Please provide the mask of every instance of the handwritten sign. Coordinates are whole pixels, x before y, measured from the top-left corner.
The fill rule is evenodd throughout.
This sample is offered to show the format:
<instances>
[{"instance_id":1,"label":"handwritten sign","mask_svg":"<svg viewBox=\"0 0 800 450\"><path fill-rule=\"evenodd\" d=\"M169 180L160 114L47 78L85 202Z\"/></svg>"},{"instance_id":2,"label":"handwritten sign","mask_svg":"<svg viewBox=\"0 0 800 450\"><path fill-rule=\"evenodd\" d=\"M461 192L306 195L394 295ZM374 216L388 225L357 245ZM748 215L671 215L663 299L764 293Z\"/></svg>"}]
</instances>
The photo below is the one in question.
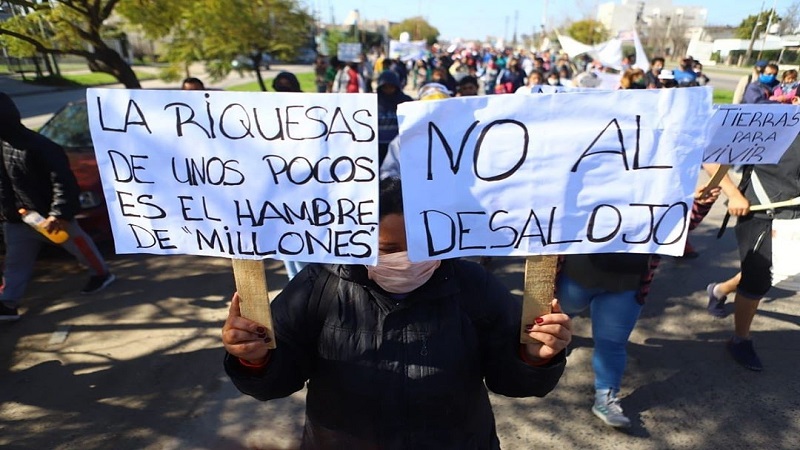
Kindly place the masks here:
<instances>
[{"instance_id":1,"label":"handwritten sign","mask_svg":"<svg viewBox=\"0 0 800 450\"><path fill-rule=\"evenodd\" d=\"M337 47L337 57L340 61L349 62L361 62L361 57L362 47L361 43L339 43Z\"/></svg>"},{"instance_id":2,"label":"handwritten sign","mask_svg":"<svg viewBox=\"0 0 800 450\"><path fill-rule=\"evenodd\" d=\"M273 258L305 261L373 264L377 262L378 182L376 103L374 95L356 95L88 89L87 100L91 132L118 253L188 254L249 259Z\"/></svg>"},{"instance_id":3,"label":"handwritten sign","mask_svg":"<svg viewBox=\"0 0 800 450\"><path fill-rule=\"evenodd\" d=\"M475 255L522 255L618 252L682 254L705 137L704 128L712 113L710 87L662 90L633 90L531 95L468 97L430 102L408 102L397 107L400 120L400 166L403 180L404 210L411 261Z\"/></svg>"},{"instance_id":4,"label":"handwritten sign","mask_svg":"<svg viewBox=\"0 0 800 450\"><path fill-rule=\"evenodd\" d=\"M710 141L703 154L703 162L731 165L738 164L776 164L794 140L800 130L800 106L773 104L737 104L735 105L719 105L709 124Z\"/></svg>"}]
</instances>

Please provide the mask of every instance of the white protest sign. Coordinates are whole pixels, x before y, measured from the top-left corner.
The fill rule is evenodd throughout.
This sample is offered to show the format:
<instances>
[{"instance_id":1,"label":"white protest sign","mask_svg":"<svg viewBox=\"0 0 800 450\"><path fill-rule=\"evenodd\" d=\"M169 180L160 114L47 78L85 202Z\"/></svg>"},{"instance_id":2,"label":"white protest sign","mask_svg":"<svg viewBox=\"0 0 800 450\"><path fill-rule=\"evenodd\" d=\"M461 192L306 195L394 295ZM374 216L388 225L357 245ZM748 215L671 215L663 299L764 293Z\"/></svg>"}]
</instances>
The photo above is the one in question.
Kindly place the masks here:
<instances>
[{"instance_id":1,"label":"white protest sign","mask_svg":"<svg viewBox=\"0 0 800 450\"><path fill-rule=\"evenodd\" d=\"M426 41L422 40L418 41L411 41L405 42L397 40L390 40L389 51L390 58L398 59L405 61L423 59L425 58L427 51Z\"/></svg>"},{"instance_id":2,"label":"white protest sign","mask_svg":"<svg viewBox=\"0 0 800 450\"><path fill-rule=\"evenodd\" d=\"M682 254L705 137L704 128L712 113L710 87L661 90L627 90L556 94L473 97L424 102L409 102L399 105L400 131L400 165L403 183L404 207L410 259L414 261L476 255L521 255L617 252Z\"/></svg>"},{"instance_id":3,"label":"white protest sign","mask_svg":"<svg viewBox=\"0 0 800 450\"><path fill-rule=\"evenodd\" d=\"M349 62L361 62L361 55L362 47L361 43L339 43L337 47L337 57L340 61Z\"/></svg>"},{"instance_id":4,"label":"white protest sign","mask_svg":"<svg viewBox=\"0 0 800 450\"><path fill-rule=\"evenodd\" d=\"M710 139L703 156L703 162L731 165L738 164L776 164L794 140L800 130L800 106L775 104L736 104L734 105L719 105L709 124Z\"/></svg>"},{"instance_id":5,"label":"white protest sign","mask_svg":"<svg viewBox=\"0 0 800 450\"><path fill-rule=\"evenodd\" d=\"M579 92L596 91L600 88L577 87L560 85L561 86L549 85L536 85L528 87L528 86L519 89L514 93L535 94L549 94L569 92Z\"/></svg>"},{"instance_id":6,"label":"white protest sign","mask_svg":"<svg viewBox=\"0 0 800 450\"><path fill-rule=\"evenodd\" d=\"M286 260L373 264L377 262L378 187L376 101L374 95L350 94L257 93L102 89L88 89L87 98L90 127L118 253L188 254L248 259L276 258Z\"/></svg>"}]
</instances>

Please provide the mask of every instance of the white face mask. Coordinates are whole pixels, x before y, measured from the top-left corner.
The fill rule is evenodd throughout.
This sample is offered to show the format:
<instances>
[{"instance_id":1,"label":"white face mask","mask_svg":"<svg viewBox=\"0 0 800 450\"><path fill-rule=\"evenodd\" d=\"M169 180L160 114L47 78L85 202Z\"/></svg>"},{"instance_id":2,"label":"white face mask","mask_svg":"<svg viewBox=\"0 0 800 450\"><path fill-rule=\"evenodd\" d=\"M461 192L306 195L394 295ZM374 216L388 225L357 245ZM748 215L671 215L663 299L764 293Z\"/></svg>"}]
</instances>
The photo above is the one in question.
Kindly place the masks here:
<instances>
[{"instance_id":1,"label":"white face mask","mask_svg":"<svg viewBox=\"0 0 800 450\"><path fill-rule=\"evenodd\" d=\"M553 85L557 85L559 82L559 80L557 79L548 79L548 84Z\"/></svg>"},{"instance_id":2,"label":"white face mask","mask_svg":"<svg viewBox=\"0 0 800 450\"><path fill-rule=\"evenodd\" d=\"M398 252L384 255L379 255L379 261L377 266L366 266L369 278L374 281L383 289L389 293L402 294L409 293L421 286L430 279L434 272L440 265L441 261L437 260L414 263L409 261L407 252Z\"/></svg>"}]
</instances>

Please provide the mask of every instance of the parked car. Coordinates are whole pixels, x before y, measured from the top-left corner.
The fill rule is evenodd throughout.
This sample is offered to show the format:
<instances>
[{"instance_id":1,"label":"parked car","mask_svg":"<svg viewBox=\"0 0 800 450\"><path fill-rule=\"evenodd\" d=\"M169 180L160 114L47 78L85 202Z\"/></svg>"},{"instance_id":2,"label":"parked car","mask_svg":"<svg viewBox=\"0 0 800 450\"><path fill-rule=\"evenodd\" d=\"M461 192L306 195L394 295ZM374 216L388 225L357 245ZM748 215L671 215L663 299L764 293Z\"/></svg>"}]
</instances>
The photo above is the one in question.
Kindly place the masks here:
<instances>
[{"instance_id":1,"label":"parked car","mask_svg":"<svg viewBox=\"0 0 800 450\"><path fill-rule=\"evenodd\" d=\"M294 59L293 62L297 64L312 64L316 63L317 53L313 48L304 47L298 50L297 55Z\"/></svg>"},{"instance_id":2,"label":"parked car","mask_svg":"<svg viewBox=\"0 0 800 450\"><path fill-rule=\"evenodd\" d=\"M70 162L70 166L76 177L80 190L79 198L81 210L76 217L81 227L97 242L112 239L111 227L90 132L87 107L85 100L68 103L59 110L40 128L39 133L64 147Z\"/></svg>"},{"instance_id":3,"label":"parked car","mask_svg":"<svg viewBox=\"0 0 800 450\"><path fill-rule=\"evenodd\" d=\"M253 70L254 68L253 60L250 56L244 55L239 55L230 62L234 70ZM267 53L261 53L261 60L259 64L260 69L269 70L272 62L272 57Z\"/></svg>"}]
</instances>

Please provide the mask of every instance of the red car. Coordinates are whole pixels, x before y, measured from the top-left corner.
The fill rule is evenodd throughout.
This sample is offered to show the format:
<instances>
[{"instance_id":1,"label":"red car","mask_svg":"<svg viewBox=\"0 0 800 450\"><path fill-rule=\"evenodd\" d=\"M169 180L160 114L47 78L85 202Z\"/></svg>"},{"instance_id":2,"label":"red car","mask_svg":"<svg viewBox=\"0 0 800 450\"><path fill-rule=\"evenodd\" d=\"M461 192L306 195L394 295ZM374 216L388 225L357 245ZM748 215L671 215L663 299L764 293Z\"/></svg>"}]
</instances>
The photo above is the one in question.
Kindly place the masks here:
<instances>
[{"instance_id":1,"label":"red car","mask_svg":"<svg viewBox=\"0 0 800 450\"><path fill-rule=\"evenodd\" d=\"M76 177L80 190L79 199L81 207L80 213L76 217L81 227L97 242L112 240L111 228L90 132L86 101L77 101L68 103L63 107L42 126L39 133L64 147L69 159L71 168Z\"/></svg>"}]
</instances>

